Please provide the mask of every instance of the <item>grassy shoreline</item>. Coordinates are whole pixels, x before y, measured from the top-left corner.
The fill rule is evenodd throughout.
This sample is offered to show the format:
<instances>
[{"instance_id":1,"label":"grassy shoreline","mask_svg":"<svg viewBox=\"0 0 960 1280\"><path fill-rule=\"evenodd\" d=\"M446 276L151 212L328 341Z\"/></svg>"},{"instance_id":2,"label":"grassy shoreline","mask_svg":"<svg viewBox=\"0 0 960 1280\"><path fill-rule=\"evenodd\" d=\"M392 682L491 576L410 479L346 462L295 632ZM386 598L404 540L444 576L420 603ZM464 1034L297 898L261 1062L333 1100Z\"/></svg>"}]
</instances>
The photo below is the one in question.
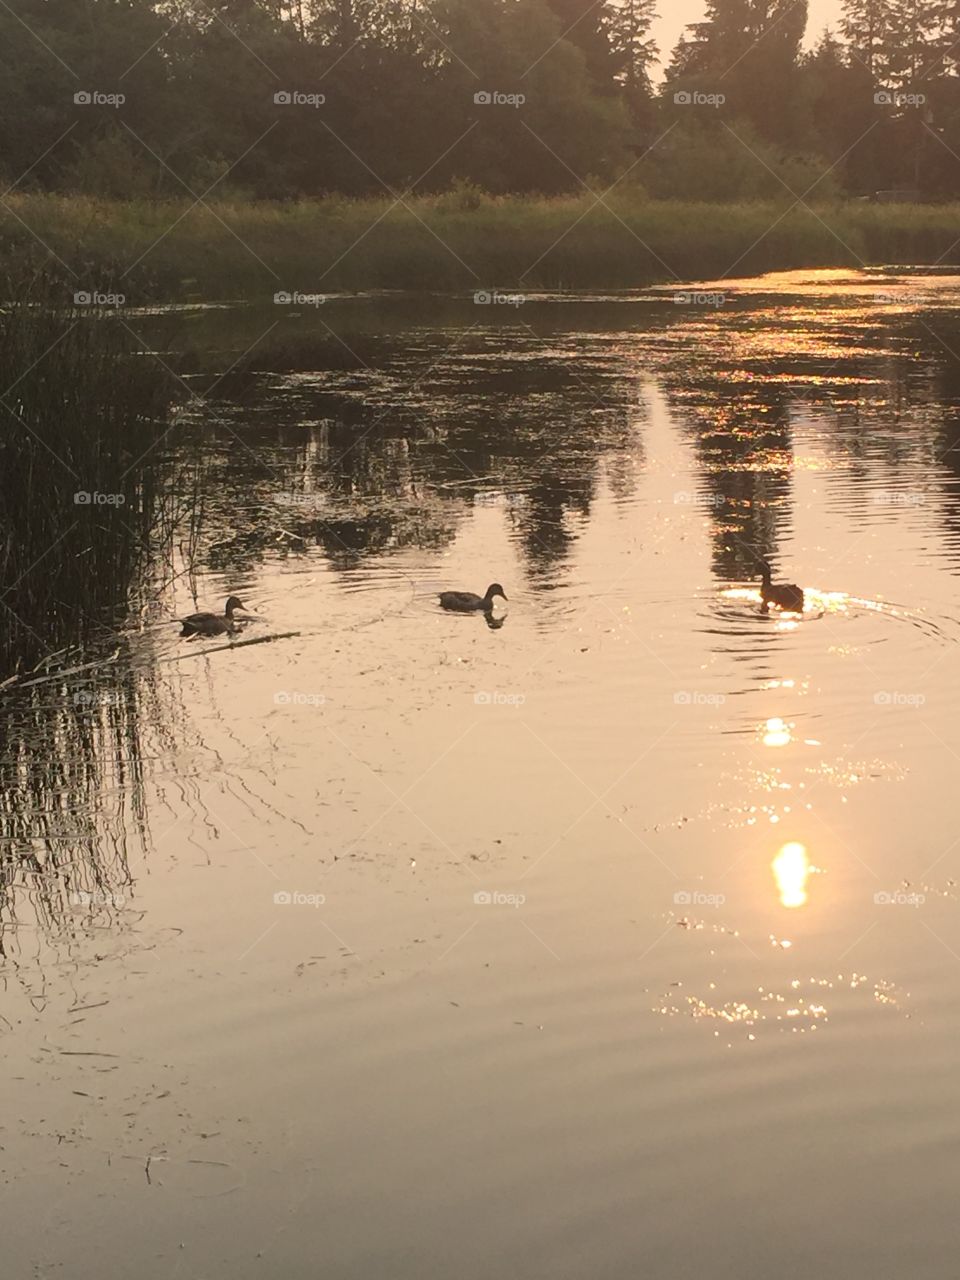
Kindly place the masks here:
<instances>
[{"instance_id":1,"label":"grassy shoreline","mask_svg":"<svg viewBox=\"0 0 960 1280\"><path fill-rule=\"evenodd\" d=\"M333 198L292 203L216 202L191 208L191 202L115 202L79 196L13 195L0 206L0 268L51 252L75 274L76 290L121 290L130 302L194 298L259 300L281 290L318 293L361 289L623 289L681 280L744 276L764 271L809 267L850 267L888 263L948 263L960 260L960 205L882 205L851 201L791 209L792 201L715 204L648 200L638 193L614 192L600 205L589 195L551 199L494 198L468 191L406 200Z\"/></svg>"}]
</instances>

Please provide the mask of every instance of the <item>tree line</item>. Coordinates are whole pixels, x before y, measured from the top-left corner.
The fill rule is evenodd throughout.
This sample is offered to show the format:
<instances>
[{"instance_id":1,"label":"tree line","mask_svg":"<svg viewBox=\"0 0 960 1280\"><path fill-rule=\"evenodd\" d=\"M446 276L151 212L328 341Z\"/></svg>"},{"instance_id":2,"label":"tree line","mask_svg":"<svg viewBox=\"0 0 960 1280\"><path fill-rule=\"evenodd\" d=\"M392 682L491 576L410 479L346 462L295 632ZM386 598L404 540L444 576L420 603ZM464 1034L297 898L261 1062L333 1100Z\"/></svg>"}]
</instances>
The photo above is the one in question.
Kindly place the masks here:
<instances>
[{"instance_id":1,"label":"tree line","mask_svg":"<svg viewBox=\"0 0 960 1280\"><path fill-rule=\"evenodd\" d=\"M0 7L0 176L6 187L140 199L223 197L265 199L454 191L465 206L483 193L561 193L618 181L651 197L702 200L760 198L789 191L810 199L908 189L931 199L960 195L960 0L844 0L840 24L806 49L807 0L707 0L702 20L687 28L660 75L660 52L651 35L658 0L231 0L10 0Z\"/></svg>"}]
</instances>

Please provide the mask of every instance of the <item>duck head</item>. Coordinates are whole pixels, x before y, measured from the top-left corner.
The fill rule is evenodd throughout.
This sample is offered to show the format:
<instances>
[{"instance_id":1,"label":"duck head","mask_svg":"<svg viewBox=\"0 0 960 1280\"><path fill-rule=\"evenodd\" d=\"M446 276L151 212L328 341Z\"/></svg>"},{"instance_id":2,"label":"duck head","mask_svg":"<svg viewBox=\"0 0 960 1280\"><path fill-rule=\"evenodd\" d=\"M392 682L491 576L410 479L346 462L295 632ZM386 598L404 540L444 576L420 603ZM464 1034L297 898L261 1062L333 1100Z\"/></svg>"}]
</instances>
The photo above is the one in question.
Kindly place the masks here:
<instances>
[{"instance_id":1,"label":"duck head","mask_svg":"<svg viewBox=\"0 0 960 1280\"><path fill-rule=\"evenodd\" d=\"M225 611L226 616L231 617L233 613L236 609L245 610L245 606L241 600L235 596L230 596L226 602Z\"/></svg>"},{"instance_id":2,"label":"duck head","mask_svg":"<svg viewBox=\"0 0 960 1280\"><path fill-rule=\"evenodd\" d=\"M503 589L499 583L495 583L488 586L484 599L487 608L492 607L493 599L498 596L507 602L507 598Z\"/></svg>"}]
</instances>

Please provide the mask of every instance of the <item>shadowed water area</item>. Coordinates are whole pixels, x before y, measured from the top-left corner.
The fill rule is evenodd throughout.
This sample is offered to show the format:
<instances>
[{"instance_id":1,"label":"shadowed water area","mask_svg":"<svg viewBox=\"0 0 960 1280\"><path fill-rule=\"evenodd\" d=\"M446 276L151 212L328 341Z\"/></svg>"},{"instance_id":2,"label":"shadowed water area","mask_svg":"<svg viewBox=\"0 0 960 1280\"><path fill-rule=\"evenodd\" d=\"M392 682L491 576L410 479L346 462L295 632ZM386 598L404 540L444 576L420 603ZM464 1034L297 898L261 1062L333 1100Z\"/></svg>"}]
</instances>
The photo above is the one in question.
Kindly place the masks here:
<instances>
[{"instance_id":1,"label":"shadowed water area","mask_svg":"<svg viewBox=\"0 0 960 1280\"><path fill-rule=\"evenodd\" d=\"M173 410L141 447L131 431L123 504L76 503L84 469L50 456L51 485L63 488L59 548L45 524L4 584L0 833L0 1158L10 1276L307 1277L740 1277L941 1279L955 1268L960 1032L956 794L960 547L960 277L906 273L809 272L692 286L723 305L676 304L673 293L529 298L518 307L430 297L333 297L322 305L128 314L126 322ZM238 595L246 610L237 636L182 641L176 619ZM806 591L802 615L761 609L759 562ZM438 591L506 589L492 616L443 613Z\"/></svg>"}]
</instances>

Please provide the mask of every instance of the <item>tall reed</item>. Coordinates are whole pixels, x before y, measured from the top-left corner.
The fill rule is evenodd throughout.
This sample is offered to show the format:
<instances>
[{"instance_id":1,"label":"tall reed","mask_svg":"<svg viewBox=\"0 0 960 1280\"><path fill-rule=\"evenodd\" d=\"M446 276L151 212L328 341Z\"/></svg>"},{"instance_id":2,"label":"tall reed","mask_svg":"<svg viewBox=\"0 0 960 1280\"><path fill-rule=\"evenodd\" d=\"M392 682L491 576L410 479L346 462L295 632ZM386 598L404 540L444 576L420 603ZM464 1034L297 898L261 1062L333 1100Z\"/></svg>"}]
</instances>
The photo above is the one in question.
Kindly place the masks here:
<instances>
[{"instance_id":1,"label":"tall reed","mask_svg":"<svg viewBox=\"0 0 960 1280\"><path fill-rule=\"evenodd\" d=\"M93 628L109 626L123 613L126 589L134 580L163 502L163 483L156 467L146 464L168 431L167 410L172 391L167 373L138 348L137 339L118 316L75 302L71 286L44 270L0 280L3 310L0 316L0 681L62 644L83 641Z\"/></svg>"}]
</instances>

